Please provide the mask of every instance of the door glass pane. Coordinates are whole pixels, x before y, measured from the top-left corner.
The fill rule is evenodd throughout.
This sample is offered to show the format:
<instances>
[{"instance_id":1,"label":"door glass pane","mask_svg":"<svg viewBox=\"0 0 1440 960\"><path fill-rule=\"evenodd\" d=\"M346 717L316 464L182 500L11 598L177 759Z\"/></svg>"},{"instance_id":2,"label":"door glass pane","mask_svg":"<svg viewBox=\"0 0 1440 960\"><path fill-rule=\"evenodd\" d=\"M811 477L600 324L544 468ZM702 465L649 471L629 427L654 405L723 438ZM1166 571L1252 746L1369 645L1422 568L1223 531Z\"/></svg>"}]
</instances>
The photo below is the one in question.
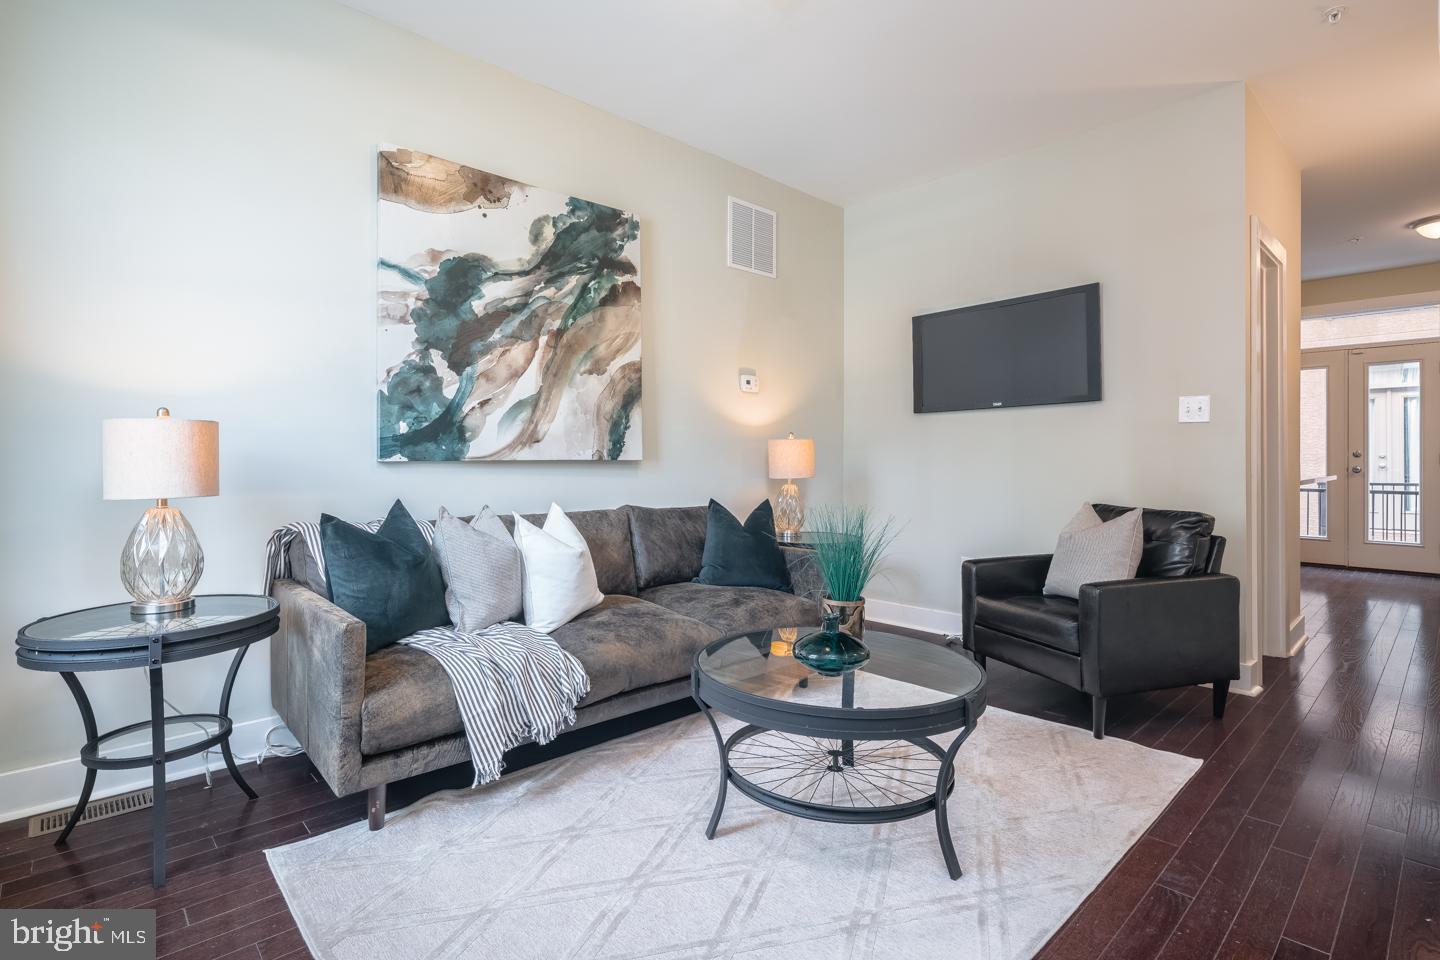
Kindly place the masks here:
<instances>
[{"instance_id":1,"label":"door glass pane","mask_svg":"<svg viewBox=\"0 0 1440 960\"><path fill-rule=\"evenodd\" d=\"M1300 533L1302 537L1322 539L1327 538L1328 518L1328 482L1321 479L1327 475L1328 419L1327 395L1328 375L1327 367L1301 369L1300 381Z\"/></svg>"},{"instance_id":2,"label":"door glass pane","mask_svg":"<svg viewBox=\"0 0 1440 960\"><path fill-rule=\"evenodd\" d=\"M1420 452L1420 364L1417 360L1368 365L1368 485L1367 538L1370 542L1420 544L1420 475L1422 462Z\"/></svg>"}]
</instances>

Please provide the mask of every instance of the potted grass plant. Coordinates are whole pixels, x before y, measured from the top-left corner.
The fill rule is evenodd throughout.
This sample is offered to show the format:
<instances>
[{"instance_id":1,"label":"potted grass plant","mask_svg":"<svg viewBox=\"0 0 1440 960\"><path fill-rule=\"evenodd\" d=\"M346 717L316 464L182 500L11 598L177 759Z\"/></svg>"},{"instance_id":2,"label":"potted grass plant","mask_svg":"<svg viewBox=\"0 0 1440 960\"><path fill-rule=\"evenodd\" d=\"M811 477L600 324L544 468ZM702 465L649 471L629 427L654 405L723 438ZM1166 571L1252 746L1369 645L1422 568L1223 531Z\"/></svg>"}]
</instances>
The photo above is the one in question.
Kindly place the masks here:
<instances>
[{"instance_id":1,"label":"potted grass plant","mask_svg":"<svg viewBox=\"0 0 1440 960\"><path fill-rule=\"evenodd\" d=\"M822 602L823 629L797 642L793 656L824 672L852 669L868 660L869 652L863 645L865 588L880 567L898 532L892 518L878 519L864 506L812 508L810 522L816 562L824 587Z\"/></svg>"}]
</instances>

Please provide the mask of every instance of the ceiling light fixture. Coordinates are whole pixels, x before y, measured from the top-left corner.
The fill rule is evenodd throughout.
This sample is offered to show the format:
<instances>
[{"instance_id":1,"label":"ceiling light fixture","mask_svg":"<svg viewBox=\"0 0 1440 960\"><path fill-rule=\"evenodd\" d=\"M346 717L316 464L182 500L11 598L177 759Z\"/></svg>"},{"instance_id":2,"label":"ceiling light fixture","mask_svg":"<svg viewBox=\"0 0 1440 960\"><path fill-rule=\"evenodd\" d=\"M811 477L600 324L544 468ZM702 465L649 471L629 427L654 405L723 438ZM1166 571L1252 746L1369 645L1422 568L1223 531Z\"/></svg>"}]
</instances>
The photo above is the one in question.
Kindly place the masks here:
<instances>
[{"instance_id":1,"label":"ceiling light fixture","mask_svg":"<svg viewBox=\"0 0 1440 960\"><path fill-rule=\"evenodd\" d=\"M1347 9L1344 5L1340 5L1330 7L1324 11L1324 16L1327 23L1333 25L1338 24L1343 17Z\"/></svg>"},{"instance_id":2,"label":"ceiling light fixture","mask_svg":"<svg viewBox=\"0 0 1440 960\"><path fill-rule=\"evenodd\" d=\"M1436 215L1417 220L1408 224L1408 228L1413 230L1423 237L1434 240L1440 240L1440 215Z\"/></svg>"}]
</instances>

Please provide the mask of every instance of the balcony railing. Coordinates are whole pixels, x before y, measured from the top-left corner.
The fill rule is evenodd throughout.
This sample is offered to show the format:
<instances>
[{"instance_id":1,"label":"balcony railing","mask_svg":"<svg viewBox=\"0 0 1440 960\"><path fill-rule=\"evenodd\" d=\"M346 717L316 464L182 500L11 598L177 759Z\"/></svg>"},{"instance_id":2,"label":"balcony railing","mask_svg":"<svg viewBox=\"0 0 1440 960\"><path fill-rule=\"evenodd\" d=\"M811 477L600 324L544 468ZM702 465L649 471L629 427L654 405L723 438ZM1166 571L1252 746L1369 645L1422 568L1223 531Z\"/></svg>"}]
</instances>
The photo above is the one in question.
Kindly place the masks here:
<instances>
[{"instance_id":1,"label":"balcony railing","mask_svg":"<svg viewBox=\"0 0 1440 960\"><path fill-rule=\"evenodd\" d=\"M1421 542L1420 533L1420 484L1404 482L1369 483L1369 507L1367 539L1374 542L1417 544Z\"/></svg>"},{"instance_id":2,"label":"balcony railing","mask_svg":"<svg viewBox=\"0 0 1440 960\"><path fill-rule=\"evenodd\" d=\"M1377 482L1369 484L1366 540L1370 542L1416 544L1421 543L1420 524L1420 484L1411 482ZM1313 481L1300 485L1300 535L1305 538L1328 538L1328 482Z\"/></svg>"},{"instance_id":3,"label":"balcony railing","mask_svg":"<svg viewBox=\"0 0 1440 960\"><path fill-rule=\"evenodd\" d=\"M1300 537L1323 539L1328 536L1328 484L1322 481L1303 484L1300 488L1301 501L1300 506Z\"/></svg>"}]
</instances>

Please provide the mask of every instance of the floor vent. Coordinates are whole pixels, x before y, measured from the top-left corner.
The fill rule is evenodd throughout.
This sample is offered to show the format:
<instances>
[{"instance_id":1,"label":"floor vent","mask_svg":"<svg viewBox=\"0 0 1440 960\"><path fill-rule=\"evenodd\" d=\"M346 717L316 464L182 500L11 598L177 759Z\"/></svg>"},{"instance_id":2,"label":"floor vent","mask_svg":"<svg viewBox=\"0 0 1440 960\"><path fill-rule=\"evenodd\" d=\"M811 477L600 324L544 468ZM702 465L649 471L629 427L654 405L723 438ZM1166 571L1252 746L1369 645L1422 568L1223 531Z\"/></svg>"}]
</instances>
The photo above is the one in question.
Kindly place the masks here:
<instances>
[{"instance_id":1,"label":"floor vent","mask_svg":"<svg viewBox=\"0 0 1440 960\"><path fill-rule=\"evenodd\" d=\"M81 824L113 817L153 806L153 788L138 790L90 802L80 820ZM62 831L74 807L33 816L29 822L28 836L34 838Z\"/></svg>"}]
</instances>

